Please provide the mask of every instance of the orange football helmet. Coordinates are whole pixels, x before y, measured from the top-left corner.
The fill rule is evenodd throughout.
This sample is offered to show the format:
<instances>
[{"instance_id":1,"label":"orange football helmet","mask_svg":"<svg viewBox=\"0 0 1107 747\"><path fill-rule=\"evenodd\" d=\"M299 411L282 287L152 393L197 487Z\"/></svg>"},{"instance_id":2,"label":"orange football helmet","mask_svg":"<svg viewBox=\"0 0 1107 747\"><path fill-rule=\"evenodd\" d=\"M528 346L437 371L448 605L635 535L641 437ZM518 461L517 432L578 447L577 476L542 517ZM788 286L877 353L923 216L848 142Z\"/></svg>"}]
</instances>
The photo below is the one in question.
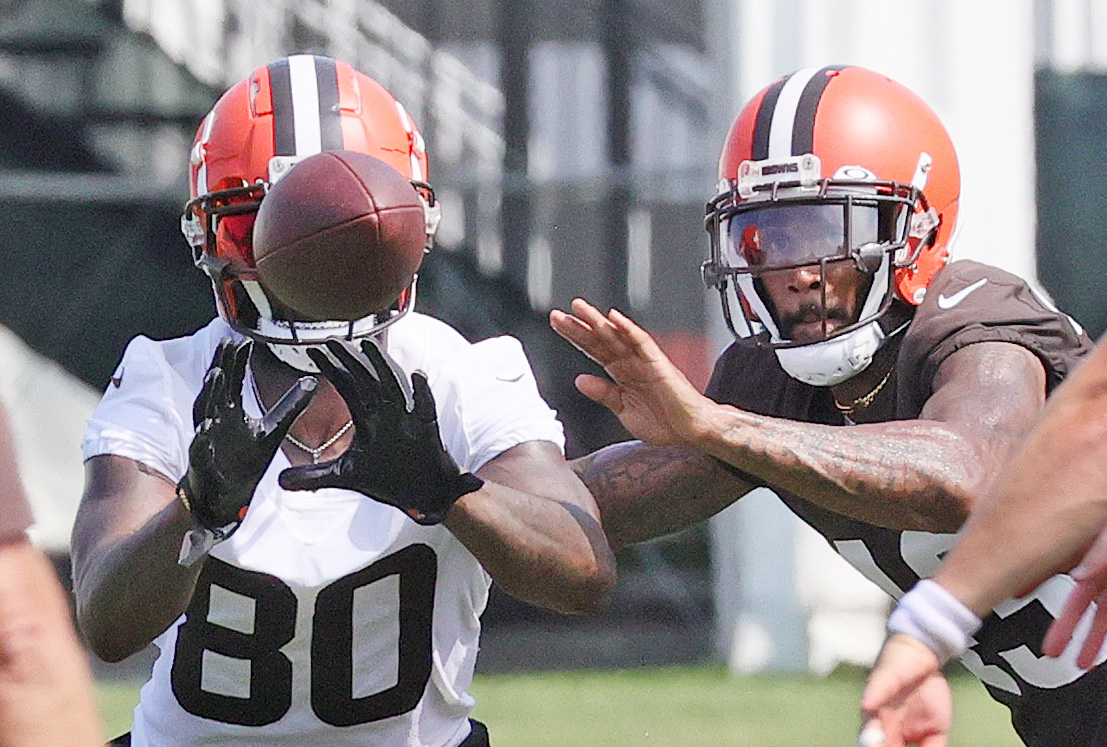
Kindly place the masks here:
<instances>
[{"instance_id":1,"label":"orange football helmet","mask_svg":"<svg viewBox=\"0 0 1107 747\"><path fill-rule=\"evenodd\" d=\"M331 337L352 339L374 334L409 311L414 302L415 280L387 311L355 321L308 322L300 320L269 295L258 281L252 249L252 229L257 210L269 187L305 156L328 150L348 150L369 154L393 166L410 179L423 198L427 221L427 246L429 250L438 224L440 208L427 181L427 156L421 133L402 105L379 83L345 63L317 55L293 55L256 68L249 77L226 91L199 125L190 156L190 196L181 220L182 230L193 250L194 263L211 278L219 314L237 331L270 344L277 355L300 368L313 368L303 351L294 346L320 342Z\"/></svg>"},{"instance_id":2,"label":"orange football helmet","mask_svg":"<svg viewBox=\"0 0 1107 747\"><path fill-rule=\"evenodd\" d=\"M934 274L946 264L957 219L960 182L958 162L951 138L935 113L917 95L891 79L859 66L802 69L765 87L741 110L728 132L719 163L719 191L707 206L705 224L711 238L711 257L703 266L704 282L720 291L726 323L736 335L727 290L731 280L749 330L764 329L788 372L812 384L831 385L865 368L885 337L898 330L878 326L894 303L919 305ZM815 343L791 339L786 325L777 316L761 279L773 271L815 266L825 279L829 267L849 263L871 276L853 318L831 330L827 323L827 308L822 309L823 339ZM853 341L815 351L783 353L783 349L809 347L851 334ZM826 359L787 365L805 356Z\"/></svg>"}]
</instances>

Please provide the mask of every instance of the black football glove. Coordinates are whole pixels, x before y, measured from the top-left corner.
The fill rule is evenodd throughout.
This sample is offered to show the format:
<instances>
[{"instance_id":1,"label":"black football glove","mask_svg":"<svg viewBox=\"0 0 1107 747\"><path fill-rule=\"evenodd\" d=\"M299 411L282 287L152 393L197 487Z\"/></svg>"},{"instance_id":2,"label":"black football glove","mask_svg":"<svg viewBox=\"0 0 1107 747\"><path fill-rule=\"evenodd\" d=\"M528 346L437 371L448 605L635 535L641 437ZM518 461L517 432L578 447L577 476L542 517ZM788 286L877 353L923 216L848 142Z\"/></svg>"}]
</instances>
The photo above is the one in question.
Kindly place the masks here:
<instances>
[{"instance_id":1,"label":"black football glove","mask_svg":"<svg viewBox=\"0 0 1107 747\"><path fill-rule=\"evenodd\" d=\"M229 537L241 524L256 487L292 424L311 401L318 383L314 377L303 377L289 389L262 419L246 416L242 403L242 387L251 347L250 341L235 342L225 338L219 344L193 407L195 434L189 449L189 468L178 486L178 494L191 513L194 526L185 537L179 561L183 565L191 565L210 550L213 545Z\"/></svg>"},{"instance_id":2,"label":"black football glove","mask_svg":"<svg viewBox=\"0 0 1107 747\"><path fill-rule=\"evenodd\" d=\"M401 383L403 375L370 340L363 341L360 347L368 362L368 366L340 342L332 340L326 343L330 356L318 349L309 350L308 354L346 402L355 426L355 434L349 449L341 456L328 462L285 469L279 477L280 486L288 490L312 490L327 487L350 489L400 509L419 524L432 525L441 522L457 499L480 488L484 481L470 473L463 473L444 448L440 438L434 400L425 376L418 372L412 374L412 403L411 407Z\"/></svg>"}]
</instances>

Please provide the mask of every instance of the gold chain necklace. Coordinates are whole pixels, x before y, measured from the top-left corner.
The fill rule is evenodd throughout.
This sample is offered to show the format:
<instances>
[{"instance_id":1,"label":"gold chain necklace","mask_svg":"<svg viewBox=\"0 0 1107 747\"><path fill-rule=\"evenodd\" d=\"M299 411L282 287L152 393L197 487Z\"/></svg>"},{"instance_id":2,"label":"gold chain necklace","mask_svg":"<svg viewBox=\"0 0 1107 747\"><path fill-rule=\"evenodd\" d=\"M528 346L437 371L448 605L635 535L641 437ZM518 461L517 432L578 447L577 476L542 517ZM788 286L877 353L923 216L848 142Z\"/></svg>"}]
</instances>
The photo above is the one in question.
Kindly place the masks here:
<instances>
[{"instance_id":1,"label":"gold chain necklace","mask_svg":"<svg viewBox=\"0 0 1107 747\"><path fill-rule=\"evenodd\" d=\"M312 448L303 443L288 433L284 436L291 444L311 455L312 464L318 464L320 455L328 448L338 441L353 425L352 417L333 435L319 446ZM264 416L267 412L257 387L255 379L251 371L250 383L259 408Z\"/></svg>"},{"instance_id":2,"label":"gold chain necklace","mask_svg":"<svg viewBox=\"0 0 1107 747\"><path fill-rule=\"evenodd\" d=\"M846 416L850 416L859 408L867 408L881 391L890 378L894 370L894 366L892 366L877 385L870 391L866 394L859 397L847 405L840 404L835 397L834 402L837 409Z\"/></svg>"}]
</instances>

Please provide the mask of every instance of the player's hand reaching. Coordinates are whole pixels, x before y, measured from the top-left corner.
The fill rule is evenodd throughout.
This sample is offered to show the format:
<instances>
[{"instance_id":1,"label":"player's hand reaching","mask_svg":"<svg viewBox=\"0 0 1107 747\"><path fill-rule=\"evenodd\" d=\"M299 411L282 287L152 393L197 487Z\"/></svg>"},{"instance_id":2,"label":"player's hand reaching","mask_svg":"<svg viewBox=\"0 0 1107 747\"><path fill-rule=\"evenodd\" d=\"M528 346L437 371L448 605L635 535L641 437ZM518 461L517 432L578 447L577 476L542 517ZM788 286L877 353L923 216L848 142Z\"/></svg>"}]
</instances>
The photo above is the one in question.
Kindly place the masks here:
<instances>
[{"instance_id":1,"label":"player's hand reaching","mask_svg":"<svg viewBox=\"0 0 1107 747\"><path fill-rule=\"evenodd\" d=\"M443 521L455 500L480 488L484 481L470 473L463 473L444 448L440 438L434 400L425 376L417 371L411 378L411 405L402 384L403 374L371 340L362 341L361 348L365 360L361 360L341 342L332 340L325 345L329 355L318 348L307 353L347 403L355 428L353 441L345 453L332 461L286 469L280 475L280 485L287 490L309 490L332 487L354 490L381 502L397 507L420 524L431 525Z\"/></svg>"},{"instance_id":2,"label":"player's hand reaching","mask_svg":"<svg viewBox=\"0 0 1107 747\"><path fill-rule=\"evenodd\" d=\"M708 419L707 410L715 404L699 393L665 354L651 336L619 311L612 309L606 316L583 299L574 299L571 314L556 310L550 312L550 326L560 335L604 368L613 381L586 374L577 377L576 386L584 395L611 409L632 435L654 446L688 445L693 442L701 419Z\"/></svg>"},{"instance_id":3,"label":"player's hand reaching","mask_svg":"<svg viewBox=\"0 0 1107 747\"><path fill-rule=\"evenodd\" d=\"M180 559L181 565L190 565L207 553L214 544L230 536L241 524L256 487L292 424L314 396L318 381L312 377L303 377L292 386L262 419L246 416L242 403L242 387L251 347L249 340L236 343L227 338L219 343L193 407L195 434L189 449L189 468L178 486L178 493L192 515L194 527L186 537Z\"/></svg>"},{"instance_id":4,"label":"player's hand reaching","mask_svg":"<svg viewBox=\"0 0 1107 747\"><path fill-rule=\"evenodd\" d=\"M950 689L940 670L937 657L925 644L908 635L893 634L886 641L868 678L862 698L861 709L862 726L857 747L903 747L910 744L925 747L945 747L952 718L952 702Z\"/></svg>"},{"instance_id":5,"label":"player's hand reaching","mask_svg":"<svg viewBox=\"0 0 1107 747\"><path fill-rule=\"evenodd\" d=\"M1043 641L1042 650L1047 656L1058 657L1065 652L1086 612L1095 604L1095 612L1091 626L1084 638L1075 664L1086 669L1095 665L1097 657L1107 635L1107 528L1099 535L1076 568L1070 573L1078 583L1066 602L1061 614L1051 625Z\"/></svg>"}]
</instances>

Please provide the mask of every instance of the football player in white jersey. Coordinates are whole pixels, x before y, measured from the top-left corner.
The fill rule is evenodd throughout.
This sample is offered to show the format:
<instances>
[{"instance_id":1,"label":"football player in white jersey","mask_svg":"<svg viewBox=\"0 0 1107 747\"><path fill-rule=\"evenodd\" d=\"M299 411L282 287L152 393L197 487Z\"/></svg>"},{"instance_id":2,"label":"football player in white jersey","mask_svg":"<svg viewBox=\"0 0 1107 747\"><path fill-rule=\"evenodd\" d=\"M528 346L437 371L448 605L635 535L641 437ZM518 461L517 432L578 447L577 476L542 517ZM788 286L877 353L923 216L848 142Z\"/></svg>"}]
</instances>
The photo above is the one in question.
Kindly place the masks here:
<instances>
[{"instance_id":1,"label":"football player in white jersey","mask_svg":"<svg viewBox=\"0 0 1107 747\"><path fill-rule=\"evenodd\" d=\"M225 93L200 125L191 155L191 194L181 223L198 265L211 277L220 316L191 336L165 341L137 337L128 346L86 433L87 487L74 527L72 550L79 625L98 656L115 662L154 642L160 653L142 690L131 731L114 745L486 745L487 731L468 716L475 702L468 693L479 643L480 621L492 580L520 599L564 612L591 612L603 606L616 574L594 501L564 460L562 428L542 399L519 342L507 337L470 344L449 326L413 311L415 279L389 309L354 322L303 322L274 302L257 279L250 242L253 220L268 185L308 154L340 148L374 155L406 175L424 198L429 248L438 216L421 135L401 105L379 84L340 61L299 54L261 67Z\"/></svg>"}]
</instances>

